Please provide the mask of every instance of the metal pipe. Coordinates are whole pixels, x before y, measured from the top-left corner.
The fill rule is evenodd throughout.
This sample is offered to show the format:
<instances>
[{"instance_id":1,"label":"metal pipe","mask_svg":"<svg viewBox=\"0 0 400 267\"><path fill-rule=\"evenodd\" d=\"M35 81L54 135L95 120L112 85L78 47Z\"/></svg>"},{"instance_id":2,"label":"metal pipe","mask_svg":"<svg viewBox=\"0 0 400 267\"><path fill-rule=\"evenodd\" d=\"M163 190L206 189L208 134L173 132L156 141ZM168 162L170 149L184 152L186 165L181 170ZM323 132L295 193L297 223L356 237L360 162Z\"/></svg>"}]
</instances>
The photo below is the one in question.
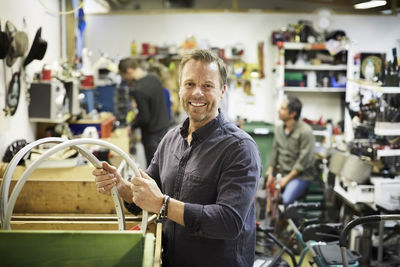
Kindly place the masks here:
<instances>
[{"instance_id":1,"label":"metal pipe","mask_svg":"<svg viewBox=\"0 0 400 267\"><path fill-rule=\"evenodd\" d=\"M4 222L5 212L6 212L9 193L9 189L12 177L16 167L20 160L22 160L28 153L31 149L42 144L47 143L60 143L68 140L67 139L56 137L50 137L37 140L28 144L17 152L8 164L7 164L4 172L0 190L0 216L1 226Z\"/></svg>"},{"instance_id":2,"label":"metal pipe","mask_svg":"<svg viewBox=\"0 0 400 267\"><path fill-rule=\"evenodd\" d=\"M373 215L362 217L357 218L351 221L345 226L340 235L339 242L341 253L343 265L344 267L348 267L347 252L347 237L350 230L356 226L361 224L379 222L382 220L400 220L400 214L396 215Z\"/></svg>"},{"instance_id":3,"label":"metal pipe","mask_svg":"<svg viewBox=\"0 0 400 267\"><path fill-rule=\"evenodd\" d=\"M25 171L20 179L17 183L10 197L5 216L4 224L2 226L3 229L10 229L10 223L11 217L15 203L20 192L24 184L30 175L33 171L41 162L59 151L68 147L75 146L82 144L93 144L107 147L108 148L121 155L128 164L130 168L134 171L135 175L140 176L140 173L136 165L132 159L124 152L116 146L107 142L100 140L87 138L65 141L65 142L57 145L46 152L40 157L31 165ZM115 186L111 191L114 201L116 208L118 218L119 226L119 230L125 230L125 224L123 212L122 207L118 193ZM95 167L101 167L100 161L84 148L80 147L81 152L84 156L88 158ZM142 223L141 227L144 236L147 226L147 221L148 215L147 211L143 211L142 216Z\"/></svg>"}]
</instances>

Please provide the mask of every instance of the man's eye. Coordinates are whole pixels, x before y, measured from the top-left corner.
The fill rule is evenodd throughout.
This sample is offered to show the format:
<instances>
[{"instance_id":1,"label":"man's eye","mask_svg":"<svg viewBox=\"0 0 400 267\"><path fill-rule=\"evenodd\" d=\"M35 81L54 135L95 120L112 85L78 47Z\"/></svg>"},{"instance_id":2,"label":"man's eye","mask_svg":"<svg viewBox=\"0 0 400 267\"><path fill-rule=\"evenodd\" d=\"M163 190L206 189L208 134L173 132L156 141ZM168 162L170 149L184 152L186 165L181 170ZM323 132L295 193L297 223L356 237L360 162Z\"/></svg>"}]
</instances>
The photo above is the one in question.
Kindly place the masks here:
<instances>
[{"instance_id":1,"label":"man's eye","mask_svg":"<svg viewBox=\"0 0 400 267\"><path fill-rule=\"evenodd\" d=\"M184 86L189 87L193 87L194 83L190 82L188 82L184 84L186 85Z\"/></svg>"},{"instance_id":2,"label":"man's eye","mask_svg":"<svg viewBox=\"0 0 400 267\"><path fill-rule=\"evenodd\" d=\"M203 88L210 89L214 87L210 84L205 84L204 83Z\"/></svg>"}]
</instances>

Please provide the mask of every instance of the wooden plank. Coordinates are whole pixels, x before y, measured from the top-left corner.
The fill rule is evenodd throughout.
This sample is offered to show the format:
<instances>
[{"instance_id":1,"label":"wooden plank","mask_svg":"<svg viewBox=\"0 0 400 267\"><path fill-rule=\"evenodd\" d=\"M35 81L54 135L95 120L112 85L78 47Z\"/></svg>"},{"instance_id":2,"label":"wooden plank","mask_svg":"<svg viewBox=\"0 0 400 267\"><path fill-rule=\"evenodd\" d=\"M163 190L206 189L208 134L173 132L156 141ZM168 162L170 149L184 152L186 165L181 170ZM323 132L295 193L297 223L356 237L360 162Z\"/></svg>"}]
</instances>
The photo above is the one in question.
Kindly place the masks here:
<instances>
[{"instance_id":1,"label":"wooden plank","mask_svg":"<svg viewBox=\"0 0 400 267\"><path fill-rule=\"evenodd\" d=\"M102 222L94 221L11 221L11 229L16 230L88 230L107 231L118 230L118 222L114 221L100 221ZM130 229L141 224L136 222L126 222L127 229Z\"/></svg>"},{"instance_id":2,"label":"wooden plank","mask_svg":"<svg viewBox=\"0 0 400 267\"><path fill-rule=\"evenodd\" d=\"M25 184L20 193L14 208L14 213L68 213L87 214L114 214L116 213L114 204L111 196L98 193L95 187L94 181L89 182L81 181L32 181L28 180ZM11 191L14 187L17 181L11 181ZM124 207L124 212L129 214L129 213Z\"/></svg>"},{"instance_id":3,"label":"wooden plank","mask_svg":"<svg viewBox=\"0 0 400 267\"><path fill-rule=\"evenodd\" d=\"M107 266L142 266L144 239L141 232L127 231L114 231L110 232L94 231L0 231L0 250L1 266L89 266L94 266L98 267Z\"/></svg>"},{"instance_id":4,"label":"wooden plank","mask_svg":"<svg viewBox=\"0 0 400 267\"><path fill-rule=\"evenodd\" d=\"M78 221L90 220L97 221L110 221L114 220L117 221L117 217L115 215L105 214L74 214L76 213L68 214L49 213L45 214L24 213L15 213L11 216L13 220L55 220ZM125 214L125 221L139 222L142 220L141 216L137 216L130 214Z\"/></svg>"},{"instance_id":5,"label":"wooden plank","mask_svg":"<svg viewBox=\"0 0 400 267\"><path fill-rule=\"evenodd\" d=\"M145 236L144 248L143 257L143 262L142 267L154 267L154 260L155 256L154 251L155 250L154 241L155 239L153 234L151 234L147 233Z\"/></svg>"},{"instance_id":6,"label":"wooden plank","mask_svg":"<svg viewBox=\"0 0 400 267\"><path fill-rule=\"evenodd\" d=\"M53 181L57 180L66 181L72 181L93 182L95 177L91 174L94 168L91 164L87 165L70 168L41 168L35 169L27 181ZM24 166L17 166L14 171L12 176L12 180L18 180L26 169ZM2 178L6 167L6 164L3 163L1 166L1 173L0 177Z\"/></svg>"},{"instance_id":7,"label":"wooden plank","mask_svg":"<svg viewBox=\"0 0 400 267\"><path fill-rule=\"evenodd\" d=\"M66 214L62 215L46 214L30 214L28 215L16 215L12 217L11 224L11 228L14 230L118 230L117 216L104 215L98 216L94 215L76 214ZM125 219L126 223L126 228L128 230L141 225L141 217L129 215L127 215ZM155 233L155 223L149 223L146 232Z\"/></svg>"}]
</instances>

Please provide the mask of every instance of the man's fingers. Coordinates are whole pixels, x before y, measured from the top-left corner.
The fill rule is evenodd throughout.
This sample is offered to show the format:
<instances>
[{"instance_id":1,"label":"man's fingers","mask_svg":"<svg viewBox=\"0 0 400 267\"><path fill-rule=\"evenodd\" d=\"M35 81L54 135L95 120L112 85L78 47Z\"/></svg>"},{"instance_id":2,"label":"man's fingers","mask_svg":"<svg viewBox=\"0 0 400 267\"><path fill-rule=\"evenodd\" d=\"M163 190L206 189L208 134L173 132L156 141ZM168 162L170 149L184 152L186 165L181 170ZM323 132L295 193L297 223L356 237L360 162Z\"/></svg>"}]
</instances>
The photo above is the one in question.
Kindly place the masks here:
<instances>
[{"instance_id":1,"label":"man's fingers","mask_svg":"<svg viewBox=\"0 0 400 267\"><path fill-rule=\"evenodd\" d=\"M117 169L114 167L108 164L107 162L103 161L102 163L102 167L94 169L92 173L95 176L105 175L109 173L117 173Z\"/></svg>"},{"instance_id":2,"label":"man's fingers","mask_svg":"<svg viewBox=\"0 0 400 267\"><path fill-rule=\"evenodd\" d=\"M135 176L133 178L132 176L131 183L134 185L139 186L144 184L144 178Z\"/></svg>"},{"instance_id":3,"label":"man's fingers","mask_svg":"<svg viewBox=\"0 0 400 267\"><path fill-rule=\"evenodd\" d=\"M142 178L147 179L151 179L150 176L146 175L148 174L146 173L141 169L139 169L139 171L141 175Z\"/></svg>"},{"instance_id":4,"label":"man's fingers","mask_svg":"<svg viewBox=\"0 0 400 267\"><path fill-rule=\"evenodd\" d=\"M95 181L98 182L110 180L115 181L117 181L117 176L112 173L110 173L103 175L99 175L95 176Z\"/></svg>"},{"instance_id":5,"label":"man's fingers","mask_svg":"<svg viewBox=\"0 0 400 267\"><path fill-rule=\"evenodd\" d=\"M106 191L110 189L115 185L115 181L113 180L104 180L102 181L98 181L96 182L96 186L97 188L106 190Z\"/></svg>"},{"instance_id":6,"label":"man's fingers","mask_svg":"<svg viewBox=\"0 0 400 267\"><path fill-rule=\"evenodd\" d=\"M101 168L97 168L92 171L92 175L97 176L107 174L108 172Z\"/></svg>"},{"instance_id":7,"label":"man's fingers","mask_svg":"<svg viewBox=\"0 0 400 267\"><path fill-rule=\"evenodd\" d=\"M104 161L102 163L102 167L104 170L112 173L116 173L117 171L117 169L111 165Z\"/></svg>"}]
</instances>

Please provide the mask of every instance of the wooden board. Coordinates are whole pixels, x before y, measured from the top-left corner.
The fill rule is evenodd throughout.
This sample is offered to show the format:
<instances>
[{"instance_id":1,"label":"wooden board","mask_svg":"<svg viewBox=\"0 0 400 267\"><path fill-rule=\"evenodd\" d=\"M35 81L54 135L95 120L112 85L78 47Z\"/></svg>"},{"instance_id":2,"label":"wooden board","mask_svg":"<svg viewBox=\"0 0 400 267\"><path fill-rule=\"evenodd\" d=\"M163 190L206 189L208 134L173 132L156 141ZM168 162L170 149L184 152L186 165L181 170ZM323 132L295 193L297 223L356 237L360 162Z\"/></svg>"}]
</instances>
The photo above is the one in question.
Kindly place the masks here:
<instances>
[{"instance_id":1,"label":"wooden board","mask_svg":"<svg viewBox=\"0 0 400 267\"><path fill-rule=\"evenodd\" d=\"M11 221L11 229L16 230L108 230L118 230L117 215L101 215L95 214L91 215L83 214L44 214L38 215L40 214L14 214ZM141 217L126 214L125 220L126 222L126 229L128 230L141 225ZM149 223L146 232L155 233L155 223Z\"/></svg>"},{"instance_id":2,"label":"wooden board","mask_svg":"<svg viewBox=\"0 0 400 267\"><path fill-rule=\"evenodd\" d=\"M96 231L0 231L0 252L1 266L65 266L142 266L142 262L146 262L148 267L152 264L153 252L151 250L154 246L145 245L145 242L154 242L154 237L149 236L146 240L140 232L128 231L114 231L110 232ZM150 252L144 251L144 247L150 248Z\"/></svg>"},{"instance_id":3,"label":"wooden board","mask_svg":"<svg viewBox=\"0 0 400 267\"><path fill-rule=\"evenodd\" d=\"M39 168L35 169L27 181L34 181L32 180L41 181L53 181L57 180L66 181L80 181L93 182L95 177L91 174L94 168L91 164L90 165L78 166L70 168ZM12 176L12 180L18 180L22 175L26 169L24 166L17 166L14 171ZM0 177L2 178L7 164L3 163L0 163L1 168L1 173Z\"/></svg>"},{"instance_id":4,"label":"wooden board","mask_svg":"<svg viewBox=\"0 0 400 267\"><path fill-rule=\"evenodd\" d=\"M107 231L114 230L118 230L118 223L113 221L105 221L101 222L95 221L11 221L11 228L14 230L95 230L99 231L103 230ZM127 222L126 225L127 229L134 227L140 223Z\"/></svg>"},{"instance_id":5,"label":"wooden board","mask_svg":"<svg viewBox=\"0 0 400 267\"><path fill-rule=\"evenodd\" d=\"M71 168L65 168L49 169L51 168L36 169L31 176L26 182L19 195L14 209L14 213L85 213L114 214L116 213L113 201L111 196L98 193L95 186L94 178L91 173L95 167L89 166L78 166ZM22 175L26 168L18 165L13 174L9 194L11 193L17 181ZM6 165L2 165L2 175ZM125 212L129 213L126 209Z\"/></svg>"},{"instance_id":6,"label":"wooden board","mask_svg":"<svg viewBox=\"0 0 400 267\"><path fill-rule=\"evenodd\" d=\"M25 184L20 193L14 208L14 213L73 213L84 214L88 213L95 214L116 214L114 203L111 196L98 193L95 187L94 181L89 182L85 181L46 181L28 180ZM10 193L14 187L17 181L12 181ZM124 209L125 213L129 213L125 208Z\"/></svg>"}]
</instances>

